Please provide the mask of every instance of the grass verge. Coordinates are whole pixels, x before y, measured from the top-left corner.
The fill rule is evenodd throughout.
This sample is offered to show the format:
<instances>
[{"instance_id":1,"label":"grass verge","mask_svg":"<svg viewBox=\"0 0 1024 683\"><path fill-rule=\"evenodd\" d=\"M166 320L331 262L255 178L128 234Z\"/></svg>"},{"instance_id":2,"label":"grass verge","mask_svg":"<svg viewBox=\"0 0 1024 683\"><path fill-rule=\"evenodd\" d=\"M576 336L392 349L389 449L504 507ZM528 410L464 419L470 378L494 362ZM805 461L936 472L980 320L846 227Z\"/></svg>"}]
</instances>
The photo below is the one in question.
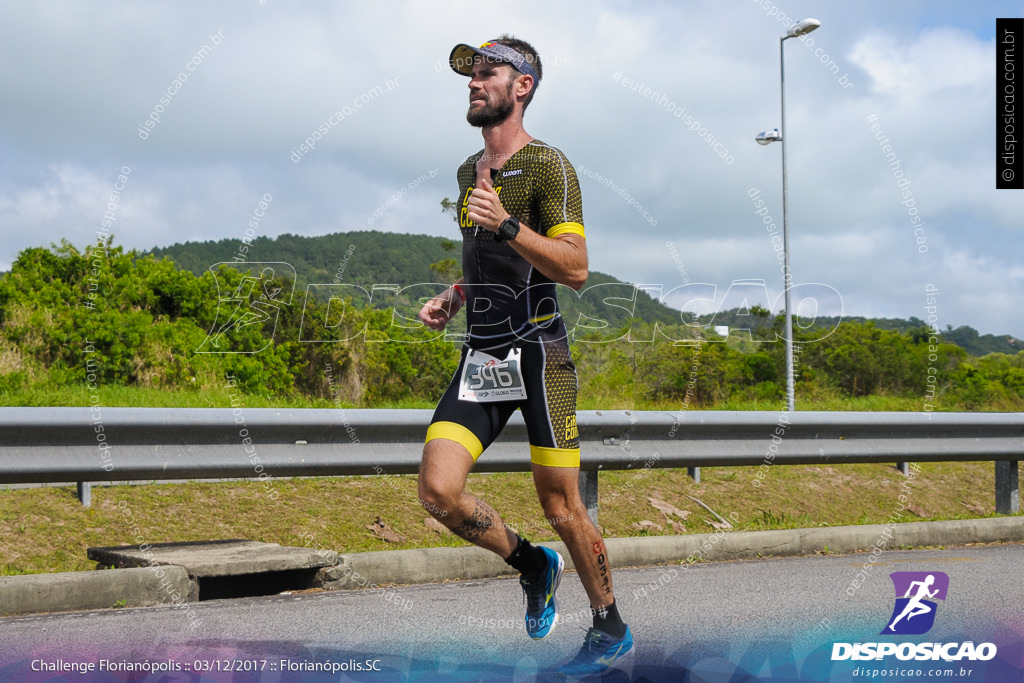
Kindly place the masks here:
<instances>
[{"instance_id":1,"label":"grass verge","mask_svg":"<svg viewBox=\"0 0 1024 683\"><path fill-rule=\"evenodd\" d=\"M95 565L86 558L87 547L135 544L137 533L146 543L243 538L295 546L312 539L326 548L342 552L468 545L458 538L431 530L424 522L428 515L417 503L415 476L284 479L276 481L277 500L264 496L261 482L197 482L93 487L93 507L83 509L71 488L0 489L0 575L86 570ZM702 468L702 481L698 486L680 469L657 469L601 472L599 488L600 522L607 537L711 532L714 518L687 496L699 499L724 517L736 512L741 530L752 530L885 523L895 511L900 493L910 496L900 522L988 517L994 515L994 469L991 463L925 463L905 494L902 474L886 465L773 466L759 489L752 486L757 467ZM504 522L534 541L557 539L544 519L528 473L471 474L467 490L487 500L504 516ZM386 543L366 528L379 518L405 540ZM672 514L678 528L649 501L653 498L676 507L684 514ZM129 508L139 528L131 531L121 509Z\"/></svg>"}]
</instances>

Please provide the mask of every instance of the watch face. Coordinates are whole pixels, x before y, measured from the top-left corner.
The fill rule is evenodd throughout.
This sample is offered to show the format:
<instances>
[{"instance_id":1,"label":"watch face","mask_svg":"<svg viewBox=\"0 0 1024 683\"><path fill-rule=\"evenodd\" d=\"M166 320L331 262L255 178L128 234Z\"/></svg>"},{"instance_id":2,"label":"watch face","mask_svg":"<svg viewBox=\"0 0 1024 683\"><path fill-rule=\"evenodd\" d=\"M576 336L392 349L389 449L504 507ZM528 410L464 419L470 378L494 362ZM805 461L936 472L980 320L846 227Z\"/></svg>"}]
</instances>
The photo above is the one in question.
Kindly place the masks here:
<instances>
[{"instance_id":1,"label":"watch face","mask_svg":"<svg viewBox=\"0 0 1024 683\"><path fill-rule=\"evenodd\" d=\"M516 219L510 217L504 221L499 227L499 231L503 239L509 240L513 239L517 236L520 229L520 225Z\"/></svg>"}]
</instances>

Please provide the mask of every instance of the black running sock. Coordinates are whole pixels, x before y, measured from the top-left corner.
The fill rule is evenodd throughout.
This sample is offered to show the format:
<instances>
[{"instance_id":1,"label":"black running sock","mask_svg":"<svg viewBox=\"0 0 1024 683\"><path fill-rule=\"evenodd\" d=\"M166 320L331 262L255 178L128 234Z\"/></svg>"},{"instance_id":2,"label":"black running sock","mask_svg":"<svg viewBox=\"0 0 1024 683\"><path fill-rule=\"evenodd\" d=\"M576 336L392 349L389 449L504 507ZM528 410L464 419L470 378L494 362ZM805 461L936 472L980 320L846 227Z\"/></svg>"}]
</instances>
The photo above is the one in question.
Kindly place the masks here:
<instances>
[{"instance_id":1,"label":"black running sock","mask_svg":"<svg viewBox=\"0 0 1024 683\"><path fill-rule=\"evenodd\" d=\"M614 601L609 605L598 609L590 608L593 615L593 628L608 634L616 638L623 638L626 632L626 626L622 620L617 609Z\"/></svg>"},{"instance_id":2,"label":"black running sock","mask_svg":"<svg viewBox=\"0 0 1024 683\"><path fill-rule=\"evenodd\" d=\"M508 558L504 561L522 574L535 574L543 571L547 563L546 557L539 547L531 545L529 541L517 535L518 541L517 547Z\"/></svg>"}]
</instances>

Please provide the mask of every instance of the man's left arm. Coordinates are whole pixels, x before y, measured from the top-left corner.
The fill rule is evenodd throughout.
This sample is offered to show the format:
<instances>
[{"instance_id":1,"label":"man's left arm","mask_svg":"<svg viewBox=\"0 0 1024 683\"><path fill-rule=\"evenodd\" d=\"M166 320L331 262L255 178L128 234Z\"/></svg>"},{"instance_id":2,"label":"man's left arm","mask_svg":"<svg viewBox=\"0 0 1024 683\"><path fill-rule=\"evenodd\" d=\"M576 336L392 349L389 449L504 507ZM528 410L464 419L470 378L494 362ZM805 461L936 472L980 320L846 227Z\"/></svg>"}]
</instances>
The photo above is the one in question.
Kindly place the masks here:
<instances>
[{"instance_id":1,"label":"man's left arm","mask_svg":"<svg viewBox=\"0 0 1024 683\"><path fill-rule=\"evenodd\" d=\"M580 290L588 278L588 258L585 238L580 234L566 232L553 237L542 236L525 224L521 224L521 228L517 237L508 243L536 268L553 281ZM468 218L481 227L494 232L509 215L504 209L497 194L487 179L482 179L479 187L474 189L468 203Z\"/></svg>"}]
</instances>

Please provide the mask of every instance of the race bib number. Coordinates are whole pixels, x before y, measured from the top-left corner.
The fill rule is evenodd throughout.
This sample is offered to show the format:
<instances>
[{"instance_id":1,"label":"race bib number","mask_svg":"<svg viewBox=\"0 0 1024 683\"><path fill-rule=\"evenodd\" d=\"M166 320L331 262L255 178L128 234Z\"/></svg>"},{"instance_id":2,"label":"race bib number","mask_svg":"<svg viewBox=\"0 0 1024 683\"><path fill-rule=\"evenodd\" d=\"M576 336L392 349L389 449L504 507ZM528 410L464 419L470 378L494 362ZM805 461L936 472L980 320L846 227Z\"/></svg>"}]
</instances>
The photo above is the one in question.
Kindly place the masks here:
<instances>
[{"instance_id":1,"label":"race bib number","mask_svg":"<svg viewBox=\"0 0 1024 683\"><path fill-rule=\"evenodd\" d=\"M521 368L521 350L513 347L505 359L500 359L480 351L470 350L466 358L460 380L460 400L479 402L492 402L527 399Z\"/></svg>"}]
</instances>

